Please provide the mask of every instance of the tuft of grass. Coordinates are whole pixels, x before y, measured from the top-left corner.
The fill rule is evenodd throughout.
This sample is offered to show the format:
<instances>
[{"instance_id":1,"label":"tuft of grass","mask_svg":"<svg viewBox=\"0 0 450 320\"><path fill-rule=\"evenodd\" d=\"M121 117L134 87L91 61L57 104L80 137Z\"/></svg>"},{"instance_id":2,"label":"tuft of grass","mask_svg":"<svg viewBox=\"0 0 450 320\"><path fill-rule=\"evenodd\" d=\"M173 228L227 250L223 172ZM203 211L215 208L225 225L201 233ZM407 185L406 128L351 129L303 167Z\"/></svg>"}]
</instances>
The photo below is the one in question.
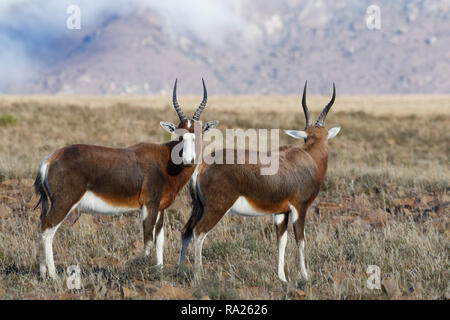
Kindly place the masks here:
<instances>
[{"instance_id":1,"label":"tuft of grass","mask_svg":"<svg viewBox=\"0 0 450 320\"><path fill-rule=\"evenodd\" d=\"M16 124L18 121L16 117L14 115L10 114L6 114L4 115L0 115L0 126L6 127L7 126Z\"/></svg>"}]
</instances>

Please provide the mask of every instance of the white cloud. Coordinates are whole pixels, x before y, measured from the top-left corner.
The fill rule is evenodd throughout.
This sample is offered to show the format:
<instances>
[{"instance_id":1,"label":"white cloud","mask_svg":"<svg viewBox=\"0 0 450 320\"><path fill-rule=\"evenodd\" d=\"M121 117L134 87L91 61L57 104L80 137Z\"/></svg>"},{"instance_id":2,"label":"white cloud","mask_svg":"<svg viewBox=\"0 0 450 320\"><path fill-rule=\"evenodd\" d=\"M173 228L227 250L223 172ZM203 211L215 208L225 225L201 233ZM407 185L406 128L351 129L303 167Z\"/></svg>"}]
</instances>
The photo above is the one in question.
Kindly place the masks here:
<instances>
[{"instance_id":1,"label":"white cloud","mask_svg":"<svg viewBox=\"0 0 450 320\"><path fill-rule=\"evenodd\" d=\"M39 1L35 0L1 0L0 5L0 73L9 75L0 82L0 93L16 82L33 76L40 67L64 53L64 40L71 40L74 34L68 31L66 27L66 21L68 17L66 10L69 5L78 5L81 10L81 33L86 35L94 32L107 19L113 16L125 16L135 10L151 10L155 12L162 18L164 30L177 44L182 37L203 42L208 45L219 46L229 37L246 36L258 29L246 22L245 18L240 14L244 5L249 0L192 0L188 1L170 0L156 0L152 1L138 0L53 0Z\"/></svg>"}]
</instances>

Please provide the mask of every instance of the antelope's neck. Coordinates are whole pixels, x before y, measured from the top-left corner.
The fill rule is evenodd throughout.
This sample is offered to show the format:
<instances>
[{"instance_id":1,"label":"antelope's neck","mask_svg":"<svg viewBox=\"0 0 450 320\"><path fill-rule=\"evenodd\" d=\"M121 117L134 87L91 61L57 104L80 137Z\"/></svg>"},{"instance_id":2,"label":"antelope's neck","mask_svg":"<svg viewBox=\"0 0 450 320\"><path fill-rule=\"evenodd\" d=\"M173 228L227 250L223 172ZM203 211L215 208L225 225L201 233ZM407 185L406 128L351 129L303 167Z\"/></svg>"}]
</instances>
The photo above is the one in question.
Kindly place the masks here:
<instances>
[{"instance_id":1,"label":"antelope's neck","mask_svg":"<svg viewBox=\"0 0 450 320\"><path fill-rule=\"evenodd\" d=\"M308 152L314 161L317 167L317 177L320 184L322 184L324 178L327 170L328 156L328 145L327 141L321 141L323 142L315 143L305 144L304 149L307 153Z\"/></svg>"},{"instance_id":2,"label":"antelope's neck","mask_svg":"<svg viewBox=\"0 0 450 320\"><path fill-rule=\"evenodd\" d=\"M195 169L195 166L185 166L183 163L177 164L174 163L171 156L173 148L181 141L174 140L169 142L165 144L168 150L168 156L166 170L168 175L172 178L172 182L176 181L176 184L181 187L188 182L192 175Z\"/></svg>"}]
</instances>

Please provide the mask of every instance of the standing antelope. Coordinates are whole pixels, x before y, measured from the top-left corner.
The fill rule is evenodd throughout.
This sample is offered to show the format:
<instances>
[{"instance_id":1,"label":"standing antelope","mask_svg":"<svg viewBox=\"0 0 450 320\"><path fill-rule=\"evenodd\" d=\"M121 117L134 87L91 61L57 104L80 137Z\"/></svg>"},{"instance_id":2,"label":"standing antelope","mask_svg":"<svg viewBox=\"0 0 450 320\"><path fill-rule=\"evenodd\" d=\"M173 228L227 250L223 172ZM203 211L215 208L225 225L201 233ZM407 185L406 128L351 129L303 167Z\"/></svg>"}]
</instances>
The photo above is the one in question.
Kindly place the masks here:
<instances>
[{"instance_id":1,"label":"standing antelope","mask_svg":"<svg viewBox=\"0 0 450 320\"><path fill-rule=\"evenodd\" d=\"M171 205L181 188L187 183L194 171L194 161L196 157L194 127L201 126L200 116L207 103L207 92L203 78L203 100L191 119L188 119L178 104L176 95L177 81L175 81L173 93L173 105L179 117L178 127L168 122L160 122L163 128L178 138L163 144L142 143L126 148L112 148L90 145L71 145L58 150L43 159L34 184L36 193L40 194L40 200L36 207L41 203L39 251L41 276L45 277L47 272L52 279L57 278L53 257L52 242L58 228L71 211L77 208L87 212L105 215L116 215L141 208L144 233L145 255L151 254L152 241L155 241L157 265L163 265L163 254L164 232L163 224L164 210ZM203 125L203 132L219 125L217 121L211 121ZM175 153L182 158L174 163L171 155L174 148L180 148ZM50 209L48 203L50 199Z\"/></svg>"},{"instance_id":2,"label":"standing antelope","mask_svg":"<svg viewBox=\"0 0 450 320\"><path fill-rule=\"evenodd\" d=\"M200 164L192 177L190 187L193 206L191 216L189 220L182 230L182 245L179 260L180 267L184 262L190 239L194 236L194 251L196 272L202 269L202 250L203 242L207 234L221 219L228 212L246 216L260 216L273 214L276 228L278 247L278 277L285 282L284 257L287 240L287 228L289 215L291 212L295 236L298 247L301 274L306 280L308 276L305 264L304 249L305 245L304 234L305 220L307 209L318 194L327 169L328 151L328 140L336 136L341 127L326 130L323 125L328 112L335 101L335 87L333 83L333 95L331 100L324 108L315 124L312 124L306 102L306 82L302 100L302 104L306 122L306 127L304 131L285 130L287 134L297 139L303 138L306 143L301 147L287 145L276 150L279 156L279 171L273 175L260 175L261 164L247 164L251 151L245 150L228 150L235 156L233 164ZM237 151L244 151L246 156L246 164L236 164ZM223 149L222 154L227 152Z\"/></svg>"}]
</instances>

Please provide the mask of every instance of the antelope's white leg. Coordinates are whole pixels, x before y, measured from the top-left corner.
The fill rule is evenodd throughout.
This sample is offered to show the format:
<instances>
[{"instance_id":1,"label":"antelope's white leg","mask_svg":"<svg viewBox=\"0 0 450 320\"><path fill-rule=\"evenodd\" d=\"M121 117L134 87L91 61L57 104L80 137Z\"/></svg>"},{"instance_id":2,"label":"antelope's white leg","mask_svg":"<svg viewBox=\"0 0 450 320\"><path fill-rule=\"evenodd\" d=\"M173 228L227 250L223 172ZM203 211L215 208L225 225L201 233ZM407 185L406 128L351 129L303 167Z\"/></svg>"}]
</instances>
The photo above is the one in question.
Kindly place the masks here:
<instances>
[{"instance_id":1,"label":"antelope's white leg","mask_svg":"<svg viewBox=\"0 0 450 320\"><path fill-rule=\"evenodd\" d=\"M308 279L308 275L305 263L305 258L304 254L305 246L305 239L302 239L299 243L298 247L299 253L299 262L301 274L303 278L303 279L307 280Z\"/></svg>"},{"instance_id":2,"label":"antelope's white leg","mask_svg":"<svg viewBox=\"0 0 450 320\"><path fill-rule=\"evenodd\" d=\"M285 251L287 243L287 231L285 219L287 219L287 214L275 214L274 217L274 223L276 224L277 230L278 253L278 276L281 281L287 282L284 269L285 263Z\"/></svg>"},{"instance_id":3,"label":"antelope's white leg","mask_svg":"<svg viewBox=\"0 0 450 320\"><path fill-rule=\"evenodd\" d=\"M204 240L206 236L206 233L202 233L198 235L195 235L194 233L194 253L195 261L194 263L196 270L201 271L202 267L202 249Z\"/></svg>"},{"instance_id":4,"label":"antelope's white leg","mask_svg":"<svg viewBox=\"0 0 450 320\"><path fill-rule=\"evenodd\" d=\"M43 263L42 251L40 257L41 262L40 267L41 276L44 278L46 274L46 268L48 268L48 273L51 278L55 280L58 279L54 262L52 245L54 236L61 223L52 228L49 228L44 231L41 236L41 244L44 251L45 257L45 266Z\"/></svg>"},{"instance_id":5,"label":"antelope's white leg","mask_svg":"<svg viewBox=\"0 0 450 320\"><path fill-rule=\"evenodd\" d=\"M304 255L305 247L305 236L304 223L303 225L303 229L300 234L299 237L301 239L297 239L298 251L298 258L301 275L302 275L303 279L307 280L308 279L308 275L305 262L305 253ZM292 217L292 222L294 226L294 228L298 228L300 227L299 214L295 207L290 204L289 203L289 207L291 211ZM301 235L303 235L302 239Z\"/></svg>"},{"instance_id":6,"label":"antelope's white leg","mask_svg":"<svg viewBox=\"0 0 450 320\"><path fill-rule=\"evenodd\" d=\"M43 237L43 233L40 231L39 231L38 238L39 261L40 265L40 272L41 278L45 279L47 272L47 268L46 264L45 251ZM39 225L39 230L40 230L40 226Z\"/></svg>"},{"instance_id":7,"label":"antelope's white leg","mask_svg":"<svg viewBox=\"0 0 450 320\"><path fill-rule=\"evenodd\" d=\"M148 239L146 243L144 243L144 256L149 256L151 253L152 247L152 243L151 239ZM142 208L142 222L144 223L148 216L148 210L146 205L143 205Z\"/></svg>"},{"instance_id":8,"label":"antelope's white leg","mask_svg":"<svg viewBox=\"0 0 450 320\"><path fill-rule=\"evenodd\" d=\"M160 229L156 235L156 239L155 243L156 249L156 265L161 266L163 265L163 257L164 237L165 237L164 232L164 226L162 225ZM157 230L156 229L156 225L158 225L162 216L163 212L158 212L157 221L156 220L154 235Z\"/></svg>"}]
</instances>

